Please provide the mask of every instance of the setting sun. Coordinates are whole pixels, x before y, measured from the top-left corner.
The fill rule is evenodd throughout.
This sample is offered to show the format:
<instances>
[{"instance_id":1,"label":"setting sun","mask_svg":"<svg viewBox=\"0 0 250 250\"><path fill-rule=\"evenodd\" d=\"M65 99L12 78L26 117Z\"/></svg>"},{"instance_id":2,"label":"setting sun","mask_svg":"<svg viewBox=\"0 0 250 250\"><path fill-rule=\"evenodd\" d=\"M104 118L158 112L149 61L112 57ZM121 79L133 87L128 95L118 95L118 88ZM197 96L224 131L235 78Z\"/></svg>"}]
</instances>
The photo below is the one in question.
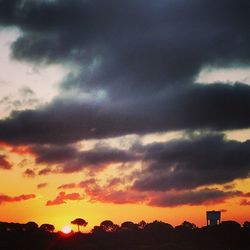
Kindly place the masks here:
<instances>
[{"instance_id":1,"label":"setting sun","mask_svg":"<svg viewBox=\"0 0 250 250\"><path fill-rule=\"evenodd\" d=\"M63 227L61 231L65 234L69 234L72 230L70 226L66 225L64 226Z\"/></svg>"}]
</instances>

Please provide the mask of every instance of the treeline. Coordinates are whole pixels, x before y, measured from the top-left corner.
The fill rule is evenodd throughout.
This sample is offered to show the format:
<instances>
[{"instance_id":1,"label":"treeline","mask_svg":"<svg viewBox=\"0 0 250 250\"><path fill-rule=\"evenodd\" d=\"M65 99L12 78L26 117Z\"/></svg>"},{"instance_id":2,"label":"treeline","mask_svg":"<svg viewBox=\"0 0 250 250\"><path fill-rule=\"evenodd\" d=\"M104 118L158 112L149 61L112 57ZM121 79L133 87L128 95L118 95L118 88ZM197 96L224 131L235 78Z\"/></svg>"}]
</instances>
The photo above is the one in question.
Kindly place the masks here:
<instances>
[{"instance_id":1,"label":"treeline","mask_svg":"<svg viewBox=\"0 0 250 250\"><path fill-rule=\"evenodd\" d=\"M94 227L90 233L72 233L65 235L59 232L55 233L53 224L44 224L39 227L35 222L29 222L25 224L0 222L0 249L6 250L15 249L22 250L26 249L47 250L51 249L58 250L79 250L83 249L88 250L230 250L249 250L250 242L250 222L246 221L242 226L238 223L234 221L223 221L220 225L212 226L207 226L199 228L193 223L186 221L175 227L167 223L159 221L148 223L142 221L139 223L135 223L128 221L118 225L109 220L105 220L99 225ZM77 227L86 226L87 222L80 217L72 221Z\"/></svg>"}]
</instances>

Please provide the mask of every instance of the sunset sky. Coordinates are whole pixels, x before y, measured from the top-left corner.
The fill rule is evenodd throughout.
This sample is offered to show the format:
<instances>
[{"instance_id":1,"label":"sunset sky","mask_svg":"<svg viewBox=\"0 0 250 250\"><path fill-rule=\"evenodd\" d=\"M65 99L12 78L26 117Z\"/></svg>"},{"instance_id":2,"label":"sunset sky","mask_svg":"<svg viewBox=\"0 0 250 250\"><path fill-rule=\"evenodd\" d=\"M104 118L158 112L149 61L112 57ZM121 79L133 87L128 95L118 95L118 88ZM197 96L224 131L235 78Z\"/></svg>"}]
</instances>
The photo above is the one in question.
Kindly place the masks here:
<instances>
[{"instance_id":1,"label":"sunset sky","mask_svg":"<svg viewBox=\"0 0 250 250\"><path fill-rule=\"evenodd\" d=\"M160 220L176 225L188 220L199 226L206 225L205 210L222 210L222 220L236 220L241 223L250 219L250 7L249 0L106 0L0 0L0 221L25 223L31 221L54 224L58 230L79 216L89 222L86 232L107 218L118 224L130 220L134 222Z\"/></svg>"}]
</instances>

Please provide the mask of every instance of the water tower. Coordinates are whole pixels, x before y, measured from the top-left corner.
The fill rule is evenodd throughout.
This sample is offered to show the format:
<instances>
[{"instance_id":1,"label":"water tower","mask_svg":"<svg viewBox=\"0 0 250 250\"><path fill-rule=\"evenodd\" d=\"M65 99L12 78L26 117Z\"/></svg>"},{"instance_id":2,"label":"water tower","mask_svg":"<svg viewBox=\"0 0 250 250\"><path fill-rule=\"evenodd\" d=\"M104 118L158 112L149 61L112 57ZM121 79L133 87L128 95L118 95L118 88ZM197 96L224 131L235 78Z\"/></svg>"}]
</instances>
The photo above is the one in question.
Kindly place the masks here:
<instances>
[{"instance_id":1,"label":"water tower","mask_svg":"<svg viewBox=\"0 0 250 250\"><path fill-rule=\"evenodd\" d=\"M221 211L216 211L212 210L214 211L207 211L206 213L207 223L207 227L208 225L211 226L220 224L221 220Z\"/></svg>"}]
</instances>

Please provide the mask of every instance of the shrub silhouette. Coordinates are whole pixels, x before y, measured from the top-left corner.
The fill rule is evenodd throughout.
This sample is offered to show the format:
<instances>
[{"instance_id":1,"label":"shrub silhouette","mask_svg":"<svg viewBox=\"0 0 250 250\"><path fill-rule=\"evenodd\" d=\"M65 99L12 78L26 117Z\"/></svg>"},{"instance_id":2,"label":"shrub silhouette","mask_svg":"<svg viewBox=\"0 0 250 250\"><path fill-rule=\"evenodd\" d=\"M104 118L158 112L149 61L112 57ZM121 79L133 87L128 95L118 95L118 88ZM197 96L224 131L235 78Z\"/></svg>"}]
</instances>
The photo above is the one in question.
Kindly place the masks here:
<instances>
[{"instance_id":1,"label":"shrub silhouette","mask_svg":"<svg viewBox=\"0 0 250 250\"><path fill-rule=\"evenodd\" d=\"M175 227L177 230L193 230L197 228L197 226L195 224L188 221L184 221L182 224Z\"/></svg>"},{"instance_id":2,"label":"shrub silhouette","mask_svg":"<svg viewBox=\"0 0 250 250\"><path fill-rule=\"evenodd\" d=\"M122 230L135 231L139 229L138 224L136 224L130 221L125 221L127 222L123 222L121 225L121 228Z\"/></svg>"},{"instance_id":3,"label":"shrub silhouette","mask_svg":"<svg viewBox=\"0 0 250 250\"><path fill-rule=\"evenodd\" d=\"M103 231L108 232L114 232L118 230L119 228L120 227L116 224L115 224L110 220L106 220L102 222L101 221L100 226L103 230Z\"/></svg>"}]
</instances>

